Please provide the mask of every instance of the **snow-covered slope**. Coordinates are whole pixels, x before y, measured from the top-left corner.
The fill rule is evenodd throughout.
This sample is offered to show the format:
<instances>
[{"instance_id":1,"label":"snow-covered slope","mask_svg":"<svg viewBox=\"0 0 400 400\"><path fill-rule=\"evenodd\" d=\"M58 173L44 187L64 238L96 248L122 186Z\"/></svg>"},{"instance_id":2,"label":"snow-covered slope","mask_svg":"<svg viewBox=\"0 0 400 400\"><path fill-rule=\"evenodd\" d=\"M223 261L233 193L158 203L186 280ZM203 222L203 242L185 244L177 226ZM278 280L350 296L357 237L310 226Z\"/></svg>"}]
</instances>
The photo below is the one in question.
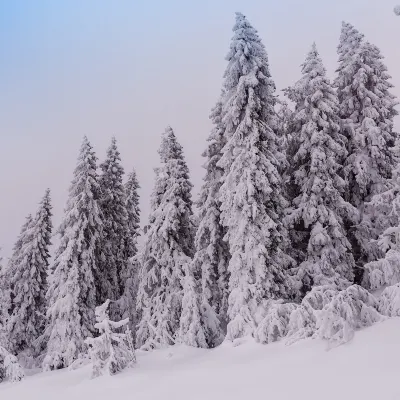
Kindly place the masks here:
<instances>
[{"instance_id":1,"label":"snow-covered slope","mask_svg":"<svg viewBox=\"0 0 400 400\"><path fill-rule=\"evenodd\" d=\"M400 351L400 318L393 318L358 332L350 343L327 351L326 343L315 340L305 340L291 346L280 343L265 345L248 342L236 347L226 343L214 350L195 349L181 346L150 353L138 352L138 362L137 367L115 376L90 379L90 366L73 371L62 370L34 375L17 384L0 384L0 400L94 400L127 399L144 400L148 399L179 400L243 400L252 399L297 400L396 399L400 399L400 387L397 380L400 375L399 355Z\"/></svg>"}]
</instances>

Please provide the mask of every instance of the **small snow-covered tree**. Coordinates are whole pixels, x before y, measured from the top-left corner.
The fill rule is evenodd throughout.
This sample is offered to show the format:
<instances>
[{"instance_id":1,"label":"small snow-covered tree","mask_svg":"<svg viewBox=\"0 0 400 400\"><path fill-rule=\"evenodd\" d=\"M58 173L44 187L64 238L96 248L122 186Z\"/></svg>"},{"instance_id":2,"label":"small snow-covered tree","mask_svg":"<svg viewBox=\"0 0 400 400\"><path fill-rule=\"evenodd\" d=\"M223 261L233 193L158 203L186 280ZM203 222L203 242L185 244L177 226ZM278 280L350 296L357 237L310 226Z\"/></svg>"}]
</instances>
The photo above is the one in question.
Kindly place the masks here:
<instances>
[{"instance_id":1,"label":"small snow-covered tree","mask_svg":"<svg viewBox=\"0 0 400 400\"><path fill-rule=\"evenodd\" d=\"M343 195L346 185L341 173L341 163L346 155L344 139L340 133L340 123L338 115L338 102L336 94L326 75L325 69L314 44L302 67L303 77L291 88L287 91L289 98L297 104L294 116L295 135L297 147L291 162L290 174L293 198L286 220L295 234L292 246L303 251L303 259L298 268L297 276L301 284L300 292L303 296L315 286L336 284L343 289L352 282L354 263L350 244L346 237L345 220L353 220L356 216L356 210L344 200Z\"/></svg>"},{"instance_id":2,"label":"small snow-covered tree","mask_svg":"<svg viewBox=\"0 0 400 400\"><path fill-rule=\"evenodd\" d=\"M393 285L400 282L400 163L393 172L392 178L390 181L390 188L382 193L375 195L367 205L370 209L374 209L376 213L384 215L389 225L378 238L377 244L384 256L377 260L370 262L365 265L365 272L363 282L364 286L371 289L378 289L387 285Z\"/></svg>"},{"instance_id":3,"label":"small snow-covered tree","mask_svg":"<svg viewBox=\"0 0 400 400\"><path fill-rule=\"evenodd\" d=\"M282 178L279 169L284 158L280 151L278 138L274 129L276 127L275 100L274 94L275 86L270 74L267 53L256 31L242 14L237 12L233 38L227 58L228 64L224 77L224 102L222 112L222 126L226 142L222 150L222 157L216 165L224 170L219 196L221 215L221 222L226 229L225 238L228 242L231 256L228 269L230 273L227 337L231 340L245 336L254 334L256 328L255 313L258 305L263 299L288 297L289 291L286 270L291 260L286 253L287 235L282 223L284 203Z\"/></svg>"},{"instance_id":4,"label":"small snow-covered tree","mask_svg":"<svg viewBox=\"0 0 400 400\"><path fill-rule=\"evenodd\" d=\"M47 314L47 325L45 333L47 348L43 364L45 370L64 368L70 366L86 349L84 339L92 335L94 322L94 311L96 303L96 291L93 273L96 268L96 261L100 252L102 221L99 201L100 193L96 168L96 156L86 136L82 144L72 183L70 187L64 218L58 230L60 237L60 242L51 271L47 296L48 309Z\"/></svg>"},{"instance_id":5,"label":"small snow-covered tree","mask_svg":"<svg viewBox=\"0 0 400 400\"><path fill-rule=\"evenodd\" d=\"M299 306L291 313L287 329L287 344L292 344L300 340L313 336L317 328L317 318L316 314L329 304L333 298L337 295L338 291L336 286L328 285L322 286L314 286L310 292L309 291L302 300Z\"/></svg>"},{"instance_id":6,"label":"small snow-covered tree","mask_svg":"<svg viewBox=\"0 0 400 400\"><path fill-rule=\"evenodd\" d=\"M47 276L50 256L49 249L51 242L51 231L52 233L50 191L47 189L35 217L24 230L24 235L17 240L21 242L21 247L18 242L14 247L19 250L13 254L12 267L9 272L8 276L11 292L11 313L7 326L7 332L9 347L13 353L17 354L23 351L28 351L30 356L38 355L41 349L36 348L35 341L43 334L46 310Z\"/></svg>"},{"instance_id":7,"label":"small snow-covered tree","mask_svg":"<svg viewBox=\"0 0 400 400\"><path fill-rule=\"evenodd\" d=\"M131 332L127 326L128 318L117 322L110 321L108 308L110 304L110 300L106 300L106 302L100 306L96 307L95 313L96 315L96 322L95 327L99 332L99 336L87 338L85 342L89 347L89 354L92 364L92 379L105 374L109 375L113 375L135 364L136 360ZM125 333L120 329L124 326L126 326Z\"/></svg>"},{"instance_id":8,"label":"small snow-covered tree","mask_svg":"<svg viewBox=\"0 0 400 400\"><path fill-rule=\"evenodd\" d=\"M156 181L152 196L152 210L141 256L141 276L138 294L138 307L141 311L141 319L138 325L137 336L137 346L148 349L174 344L179 331L183 292L182 283L186 266L190 262L194 252L193 245L193 237L191 189L192 185L189 180L189 171L184 158L182 147L178 142L172 128L168 127L163 135L159 152L162 166L156 170Z\"/></svg>"},{"instance_id":9,"label":"small snow-covered tree","mask_svg":"<svg viewBox=\"0 0 400 400\"><path fill-rule=\"evenodd\" d=\"M378 309L380 313L386 316L391 317L400 317L400 283L396 284L388 287L386 287L383 291L381 295L378 300Z\"/></svg>"},{"instance_id":10,"label":"small snow-covered tree","mask_svg":"<svg viewBox=\"0 0 400 400\"><path fill-rule=\"evenodd\" d=\"M316 332L314 337L328 340L331 345L339 345L347 342L352 339L356 330L373 325L375 323L383 320L382 316L378 311L378 302L376 298L361 286L353 285L338 293L316 316Z\"/></svg>"},{"instance_id":11,"label":"small snow-covered tree","mask_svg":"<svg viewBox=\"0 0 400 400\"><path fill-rule=\"evenodd\" d=\"M95 277L97 289L97 300L98 304L102 304L106 299L116 300L122 295L127 277L128 259L135 254L128 254L126 246L134 246L133 241L129 240L128 219L125 188L122 181L124 172L123 168L120 163L120 154L117 148L116 138L112 138L111 144L107 151L107 155L106 159L100 166L102 172L99 179L101 194L101 201L100 201L104 224L103 229L102 240L103 256L100 260L98 268Z\"/></svg>"},{"instance_id":12,"label":"small snow-covered tree","mask_svg":"<svg viewBox=\"0 0 400 400\"><path fill-rule=\"evenodd\" d=\"M313 288L304 298L298 308L293 311L290 317L287 343L290 344L302 339L309 337L324 339L328 341L330 345L339 345L347 342L352 339L355 331L361 328L369 326L376 322L382 321L383 317L378 311L378 300L366 290L360 286L356 285L352 285L342 291L338 291L336 286L331 286L327 285Z\"/></svg>"},{"instance_id":13,"label":"small snow-covered tree","mask_svg":"<svg viewBox=\"0 0 400 400\"><path fill-rule=\"evenodd\" d=\"M297 304L286 302L280 299L281 300L268 300L263 305L261 310L262 314L262 318L255 333L255 337L256 341L265 344L277 341L286 336L289 330L289 324L291 315L298 308Z\"/></svg>"},{"instance_id":14,"label":"small snow-covered tree","mask_svg":"<svg viewBox=\"0 0 400 400\"><path fill-rule=\"evenodd\" d=\"M23 370L16 357L10 353L0 344L0 383L5 380L12 382L17 382L22 380L25 375Z\"/></svg>"},{"instance_id":15,"label":"small snow-covered tree","mask_svg":"<svg viewBox=\"0 0 400 400\"><path fill-rule=\"evenodd\" d=\"M195 238L195 253L193 263L193 268L196 272L197 276L201 276L201 293L202 297L201 311L203 315L203 325L209 346L213 347L221 342L223 332L227 322L228 294L228 264L230 256L228 246L224 240L225 230L220 221L220 209L219 192L223 170L217 164L221 157L221 151L225 143L221 120L223 97L223 93L210 115L214 126L208 139L208 145L203 155L206 159L204 166L206 172L197 205L198 209L198 226ZM217 316L220 322L216 320Z\"/></svg>"},{"instance_id":16,"label":"small snow-covered tree","mask_svg":"<svg viewBox=\"0 0 400 400\"><path fill-rule=\"evenodd\" d=\"M400 283L396 284L388 287L386 287L383 291L381 295L378 300L378 309L380 313L386 316L391 317L400 317Z\"/></svg>"}]
</instances>

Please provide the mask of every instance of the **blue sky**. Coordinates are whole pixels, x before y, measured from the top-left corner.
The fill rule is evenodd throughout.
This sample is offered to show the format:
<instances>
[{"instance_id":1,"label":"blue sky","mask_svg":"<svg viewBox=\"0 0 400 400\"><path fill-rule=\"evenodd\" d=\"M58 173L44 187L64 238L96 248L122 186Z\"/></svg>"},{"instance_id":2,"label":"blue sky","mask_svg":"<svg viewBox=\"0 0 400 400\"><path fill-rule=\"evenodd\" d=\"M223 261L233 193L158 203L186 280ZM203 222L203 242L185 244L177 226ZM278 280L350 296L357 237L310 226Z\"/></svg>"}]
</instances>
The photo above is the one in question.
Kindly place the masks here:
<instances>
[{"instance_id":1,"label":"blue sky","mask_svg":"<svg viewBox=\"0 0 400 400\"><path fill-rule=\"evenodd\" d=\"M257 0L171 1L36 0L5 0L0 2L0 161L0 245L4 248L3 255L8 256L26 215L34 211L47 186L51 188L54 201L55 226L60 222L81 139L85 134L91 140L99 157L103 158L112 134L117 137L126 170L136 167L141 185L143 221L147 220L150 193L153 185L153 169L158 163L157 151L160 134L168 124L172 126L184 148L197 194L203 176L201 155L210 129L208 117L220 91L235 11L241 11L259 31L269 54L271 71L279 92L299 78L301 62L315 40L329 73L333 77L337 59L336 50L342 19L351 22L373 43L381 48L395 85L394 93L400 95L400 55L399 51L400 19L393 14L394 1L388 0Z\"/></svg>"}]
</instances>

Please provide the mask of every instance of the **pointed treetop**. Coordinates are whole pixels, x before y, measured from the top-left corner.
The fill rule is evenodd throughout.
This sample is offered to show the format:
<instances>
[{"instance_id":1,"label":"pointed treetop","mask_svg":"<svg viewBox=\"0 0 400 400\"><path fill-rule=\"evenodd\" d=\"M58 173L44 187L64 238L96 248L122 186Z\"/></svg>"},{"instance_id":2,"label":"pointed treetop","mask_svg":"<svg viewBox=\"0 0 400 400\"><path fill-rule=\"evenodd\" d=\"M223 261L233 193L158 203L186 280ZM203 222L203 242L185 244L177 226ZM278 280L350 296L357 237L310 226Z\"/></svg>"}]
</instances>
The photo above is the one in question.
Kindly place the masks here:
<instances>
[{"instance_id":1,"label":"pointed treetop","mask_svg":"<svg viewBox=\"0 0 400 400\"><path fill-rule=\"evenodd\" d=\"M183 151L182 147L178 142L174 133L173 129L168 125L162 135L161 143L159 151L161 162L164 163L172 159L179 159L183 158Z\"/></svg>"},{"instance_id":2,"label":"pointed treetop","mask_svg":"<svg viewBox=\"0 0 400 400\"><path fill-rule=\"evenodd\" d=\"M345 56L350 55L350 56L354 54L356 49L358 48L364 37L364 35L362 34L349 23L343 21L338 48L337 49L338 53L341 57ZM339 61L344 60L340 58Z\"/></svg>"}]
</instances>

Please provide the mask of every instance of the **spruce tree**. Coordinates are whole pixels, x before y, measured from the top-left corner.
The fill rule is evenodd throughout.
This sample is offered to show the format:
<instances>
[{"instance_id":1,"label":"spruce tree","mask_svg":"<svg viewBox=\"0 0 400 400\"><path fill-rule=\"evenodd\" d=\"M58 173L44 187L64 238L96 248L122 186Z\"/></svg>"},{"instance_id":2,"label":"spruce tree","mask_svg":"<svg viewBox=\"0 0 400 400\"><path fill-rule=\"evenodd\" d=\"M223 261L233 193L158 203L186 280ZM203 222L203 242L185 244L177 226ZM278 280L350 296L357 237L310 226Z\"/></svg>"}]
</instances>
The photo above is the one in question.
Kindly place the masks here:
<instances>
[{"instance_id":1,"label":"spruce tree","mask_svg":"<svg viewBox=\"0 0 400 400\"><path fill-rule=\"evenodd\" d=\"M138 296L138 306L141 311L141 319L138 326L137 337L137 346L149 349L174 344L177 339L179 329L182 306L182 281L184 277L184 270L190 262L194 252L193 245L192 205L191 192L192 185L189 180L189 171L184 158L182 146L178 143L172 128L168 127L162 137L160 152L161 167L156 170L156 179L151 201L152 205L152 210L149 221L149 226L146 234L143 252L141 256L141 278Z\"/></svg>"},{"instance_id":2,"label":"spruce tree","mask_svg":"<svg viewBox=\"0 0 400 400\"><path fill-rule=\"evenodd\" d=\"M104 224L103 229L102 245L104 255L99 265L98 274L96 272L96 284L98 292L97 303L101 304L108 299L113 300L118 299L123 292L127 275L128 261L129 255L126 250L125 245L132 245L126 241L128 233L128 217L126 205L126 198L125 189L122 181L124 172L123 168L120 164L120 154L117 148L116 140L114 137L110 146L107 152L106 160L100 165L102 172L99 180L101 193L101 208L103 215Z\"/></svg>"},{"instance_id":3,"label":"spruce tree","mask_svg":"<svg viewBox=\"0 0 400 400\"><path fill-rule=\"evenodd\" d=\"M335 85L338 89L338 93L340 105L340 115L343 120L343 129L348 139L348 154L345 164L346 179L349 185L349 189L346 198L351 204L359 209L360 213L359 221L348 229L355 257L358 267L356 271L356 283L361 281L363 272L362 267L364 263L376 258L379 253L377 247L371 244L370 239L376 239L386 226L383 221L384 216L376 214L374 210L366 209L366 202L370 201L373 196L382 192L388 188L388 180L395 165L395 160L391 149L394 145L397 135L393 130L393 119L397 112L394 107L397 103L390 91L392 87L386 66L382 62L382 55L377 47L363 41L363 36L349 24L343 23L342 32L338 49L339 57L339 65Z\"/></svg>"},{"instance_id":4,"label":"spruce tree","mask_svg":"<svg viewBox=\"0 0 400 400\"><path fill-rule=\"evenodd\" d=\"M294 136L297 147L291 162L291 184L295 197L292 202L287 219L291 229L297 233L294 237L293 247L303 250L303 259L298 269L298 278L301 284L301 294L304 295L316 285L335 284L341 287L345 287L352 282L354 262L344 226L345 221L356 218L356 210L342 198L346 187L341 170L341 164L346 155L345 140L340 133L340 120L338 114L338 101L336 93L328 79L324 67L314 44L302 67L302 78L287 92L290 99L295 102L294 122L296 130Z\"/></svg>"},{"instance_id":5,"label":"spruce tree","mask_svg":"<svg viewBox=\"0 0 400 400\"><path fill-rule=\"evenodd\" d=\"M126 252L125 255L128 261L126 275L124 278L125 285L123 294L119 300L117 306L120 312L121 318L129 318L129 326L135 338L137 319L136 305L140 267L137 251L137 242L140 235L140 215L138 190L140 187L137 179L135 169L129 175L125 185L127 217L127 233L124 248Z\"/></svg>"},{"instance_id":6,"label":"spruce tree","mask_svg":"<svg viewBox=\"0 0 400 400\"><path fill-rule=\"evenodd\" d=\"M363 278L363 285L369 289L379 289L386 286L394 285L400 282L400 162L393 172L393 176L390 182L390 188L382 193L375 195L367 205L368 207L376 210L376 212L387 216L389 226L381 233L376 243L384 256L365 265L366 272Z\"/></svg>"},{"instance_id":7,"label":"spruce tree","mask_svg":"<svg viewBox=\"0 0 400 400\"><path fill-rule=\"evenodd\" d=\"M211 312L207 308L207 314L204 313L200 289L199 281L195 277L194 270L191 263L187 263L184 270L183 287L182 310L180 318L180 325L177 337L178 342L194 347L207 348L212 347L220 343L214 335L219 334L219 322L215 314Z\"/></svg>"},{"instance_id":8,"label":"spruce tree","mask_svg":"<svg viewBox=\"0 0 400 400\"><path fill-rule=\"evenodd\" d=\"M97 307L95 311L96 317L95 329L99 331L99 336L94 338L90 337L86 339L89 349L89 353L92 364L92 379L105 374L108 375L113 375L135 364L136 360L131 332L127 326L129 321L126 319L116 322L110 320L108 308L111 300L107 300L105 303ZM123 326L126 326L125 333L121 332Z\"/></svg>"},{"instance_id":9,"label":"spruce tree","mask_svg":"<svg viewBox=\"0 0 400 400\"><path fill-rule=\"evenodd\" d=\"M227 330L228 339L233 339L254 333L258 322L256 316L258 308L266 299L288 297L286 270L290 260L285 252L286 236L282 223L283 211L285 201L282 191L282 178L279 171L284 156L280 151L278 137L272 128L276 128L275 99L274 94L275 86L271 78L266 50L256 31L242 14L237 13L234 34L227 59L229 63L225 73L224 89L225 97L222 113L222 122L226 143L222 150L222 156L217 165L224 170L219 198L221 205L221 221L227 231L225 237L228 242L231 256L228 269L230 273L228 317L230 321Z\"/></svg>"},{"instance_id":10,"label":"spruce tree","mask_svg":"<svg viewBox=\"0 0 400 400\"><path fill-rule=\"evenodd\" d=\"M208 139L208 145L203 155L206 159L204 167L206 172L197 205L198 209L198 226L195 238L195 254L193 262L193 268L197 275L201 277L201 282L203 326L206 332L208 345L212 347L220 342L227 320L228 298L228 275L229 251L227 243L223 239L226 232L220 221L220 208L219 193L223 171L217 164L221 157L221 151L225 143L221 118L223 101L222 96L213 110L210 117L214 126ZM220 323L215 324L217 315Z\"/></svg>"},{"instance_id":11,"label":"spruce tree","mask_svg":"<svg viewBox=\"0 0 400 400\"><path fill-rule=\"evenodd\" d=\"M84 339L92 335L94 323L94 311L96 304L96 292L94 278L94 273L101 243L102 218L99 202L100 192L96 167L96 156L86 136L82 144L72 183L69 189L69 195L65 212L64 218L58 230L60 237L60 242L51 271L47 296L48 309L45 336L47 343L47 349L43 364L45 370L68 367L75 360L86 350Z\"/></svg>"},{"instance_id":12,"label":"spruce tree","mask_svg":"<svg viewBox=\"0 0 400 400\"><path fill-rule=\"evenodd\" d=\"M32 355L37 355L39 350L35 345L35 341L43 334L46 310L47 276L50 256L49 249L51 242L51 231L52 233L50 191L47 190L41 202L35 218L31 222L27 221L23 236L19 238L15 248L19 250L14 255L8 277L11 291L11 313L7 328L9 347L15 355L26 350Z\"/></svg>"}]
</instances>

